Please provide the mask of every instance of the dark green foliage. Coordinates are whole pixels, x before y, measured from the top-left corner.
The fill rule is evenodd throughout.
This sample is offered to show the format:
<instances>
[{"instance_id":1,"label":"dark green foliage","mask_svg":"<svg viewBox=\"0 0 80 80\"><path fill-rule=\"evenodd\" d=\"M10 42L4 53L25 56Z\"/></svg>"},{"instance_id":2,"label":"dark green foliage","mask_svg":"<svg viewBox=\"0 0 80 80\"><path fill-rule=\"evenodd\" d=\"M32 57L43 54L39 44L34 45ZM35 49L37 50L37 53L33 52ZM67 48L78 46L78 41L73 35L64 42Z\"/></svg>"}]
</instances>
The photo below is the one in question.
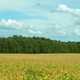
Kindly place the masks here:
<instances>
[{"instance_id":1,"label":"dark green foliage","mask_svg":"<svg viewBox=\"0 0 80 80\"><path fill-rule=\"evenodd\" d=\"M31 37L33 38L29 37L18 36L14 35L16 36L4 38L0 38L0 52L3 53L80 53L80 42L64 42L53 40L48 39L44 38L36 37Z\"/></svg>"}]
</instances>

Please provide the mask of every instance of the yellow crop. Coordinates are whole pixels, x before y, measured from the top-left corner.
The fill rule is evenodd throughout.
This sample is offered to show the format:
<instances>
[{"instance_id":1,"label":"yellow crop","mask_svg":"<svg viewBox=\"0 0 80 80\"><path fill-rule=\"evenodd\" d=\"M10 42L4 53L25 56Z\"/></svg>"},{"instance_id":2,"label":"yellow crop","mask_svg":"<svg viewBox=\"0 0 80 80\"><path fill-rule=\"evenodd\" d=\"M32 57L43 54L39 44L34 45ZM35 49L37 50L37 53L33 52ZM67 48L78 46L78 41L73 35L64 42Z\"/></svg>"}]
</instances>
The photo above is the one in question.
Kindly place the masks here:
<instances>
[{"instance_id":1,"label":"yellow crop","mask_svg":"<svg viewBox=\"0 0 80 80\"><path fill-rule=\"evenodd\" d=\"M55 55L57 54L53 55L37 55L39 54L33 55L28 55L22 54L24 55L19 54L15 55L17 54L13 55L15 54L8 55L10 54L3 54L5 55L0 55L0 80L80 80L80 62L79 64L80 60L79 62L80 58L80 55L79 54L73 55L75 54L69 55L62 55L64 54L58 55L59 54Z\"/></svg>"}]
</instances>

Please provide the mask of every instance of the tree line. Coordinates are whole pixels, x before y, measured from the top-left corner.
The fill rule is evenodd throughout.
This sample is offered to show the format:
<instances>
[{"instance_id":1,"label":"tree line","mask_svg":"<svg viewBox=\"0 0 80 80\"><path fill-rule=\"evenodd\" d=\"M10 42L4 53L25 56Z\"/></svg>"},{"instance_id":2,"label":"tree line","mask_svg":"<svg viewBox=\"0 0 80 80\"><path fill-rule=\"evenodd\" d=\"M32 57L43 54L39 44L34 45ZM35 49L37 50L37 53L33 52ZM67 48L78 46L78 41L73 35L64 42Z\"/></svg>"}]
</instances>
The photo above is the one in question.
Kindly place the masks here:
<instances>
[{"instance_id":1,"label":"tree line","mask_svg":"<svg viewBox=\"0 0 80 80\"><path fill-rule=\"evenodd\" d=\"M0 37L0 53L27 53L25 54L30 53L80 53L80 42L69 42L71 41L67 42L64 42L55 40L51 40L47 38L39 37L29 37L17 36L15 35L11 37Z\"/></svg>"}]
</instances>

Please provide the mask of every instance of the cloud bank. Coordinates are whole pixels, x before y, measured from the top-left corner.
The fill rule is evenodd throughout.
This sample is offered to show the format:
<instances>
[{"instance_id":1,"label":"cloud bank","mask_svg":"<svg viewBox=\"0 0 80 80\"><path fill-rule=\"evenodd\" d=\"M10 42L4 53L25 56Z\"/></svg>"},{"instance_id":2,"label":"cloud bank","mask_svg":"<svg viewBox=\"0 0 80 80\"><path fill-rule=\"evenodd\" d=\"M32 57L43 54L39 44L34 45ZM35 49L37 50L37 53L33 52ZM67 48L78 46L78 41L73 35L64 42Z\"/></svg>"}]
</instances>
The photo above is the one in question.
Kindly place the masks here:
<instances>
[{"instance_id":1,"label":"cloud bank","mask_svg":"<svg viewBox=\"0 0 80 80\"><path fill-rule=\"evenodd\" d=\"M57 11L67 12L77 16L80 16L80 9L78 7L77 9L71 8L67 5L63 4L60 4L57 9Z\"/></svg>"},{"instance_id":2,"label":"cloud bank","mask_svg":"<svg viewBox=\"0 0 80 80\"><path fill-rule=\"evenodd\" d=\"M16 20L10 19L4 20L6 19L1 19L0 22L0 26L11 27L13 27L17 29L21 28L22 29L24 25L23 24L23 23Z\"/></svg>"}]
</instances>

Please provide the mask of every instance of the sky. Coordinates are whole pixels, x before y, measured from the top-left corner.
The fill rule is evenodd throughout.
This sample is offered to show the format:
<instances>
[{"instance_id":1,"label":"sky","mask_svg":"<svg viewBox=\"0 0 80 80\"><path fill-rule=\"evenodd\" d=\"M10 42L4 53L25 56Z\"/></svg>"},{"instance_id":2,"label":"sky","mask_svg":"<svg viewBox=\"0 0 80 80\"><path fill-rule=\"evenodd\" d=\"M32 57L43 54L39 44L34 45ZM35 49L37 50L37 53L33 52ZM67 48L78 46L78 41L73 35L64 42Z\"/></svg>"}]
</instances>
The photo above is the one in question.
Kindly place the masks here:
<instances>
[{"instance_id":1,"label":"sky","mask_svg":"<svg viewBox=\"0 0 80 80\"><path fill-rule=\"evenodd\" d=\"M31 36L35 36L44 37L56 40L69 41L80 41L80 0L0 0L0 35L1 37L8 36L16 35Z\"/></svg>"}]
</instances>

